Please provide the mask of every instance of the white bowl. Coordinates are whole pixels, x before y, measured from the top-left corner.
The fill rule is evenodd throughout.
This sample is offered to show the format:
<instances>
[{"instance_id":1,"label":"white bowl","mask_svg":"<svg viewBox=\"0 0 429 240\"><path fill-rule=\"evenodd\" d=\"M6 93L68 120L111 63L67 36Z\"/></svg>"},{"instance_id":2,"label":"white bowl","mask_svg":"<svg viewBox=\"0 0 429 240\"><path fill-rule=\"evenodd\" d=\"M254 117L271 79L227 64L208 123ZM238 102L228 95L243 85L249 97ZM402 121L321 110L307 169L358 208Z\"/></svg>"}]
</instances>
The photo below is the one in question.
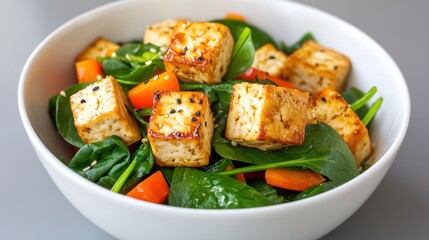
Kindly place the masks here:
<instances>
[{"instance_id":1,"label":"white bowl","mask_svg":"<svg viewBox=\"0 0 429 240\"><path fill-rule=\"evenodd\" d=\"M409 95L405 80L394 61L375 41L353 26L331 15L304 5L286 1L266 0L210 0L206 1L184 0L177 2L173 0L147 0L143 1L121 1L103 6L83 14L66 23L51 34L36 48L28 60L22 72L18 93L19 107L22 120L30 140L40 160L58 187L72 204L86 217L107 232L121 239L249 239L312 239L320 237L331 231L349 217L368 199L390 167L404 138L409 123L410 109ZM335 189L308 199L274 206L239 210L195 210L147 203L113 193L86 180L71 170L59 160L60 156L71 156L66 143L58 136L48 115L47 107L48 99L75 82L73 63L75 55L96 37L102 36L115 41L141 39L146 25L169 18L182 17L198 20L207 20L223 17L226 12L236 12L244 14L248 21L264 29L276 39L291 43L308 31L313 32L319 42L346 54L352 59L353 68L349 84L366 90L375 85L380 90L376 95L384 97L384 102L371 127L371 134L375 147L374 159L376 163L363 174Z\"/></svg>"}]
</instances>

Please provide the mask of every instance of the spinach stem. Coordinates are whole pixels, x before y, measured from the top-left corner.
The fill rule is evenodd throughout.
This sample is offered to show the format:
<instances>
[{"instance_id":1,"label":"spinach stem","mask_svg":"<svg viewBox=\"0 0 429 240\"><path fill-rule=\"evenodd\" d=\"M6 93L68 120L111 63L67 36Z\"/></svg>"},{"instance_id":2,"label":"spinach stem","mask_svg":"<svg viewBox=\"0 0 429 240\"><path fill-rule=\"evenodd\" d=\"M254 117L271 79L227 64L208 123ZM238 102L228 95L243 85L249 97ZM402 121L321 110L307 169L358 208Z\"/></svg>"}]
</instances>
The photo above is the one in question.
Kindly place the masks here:
<instances>
[{"instance_id":1,"label":"spinach stem","mask_svg":"<svg viewBox=\"0 0 429 240\"><path fill-rule=\"evenodd\" d=\"M352 110L355 111L356 111L362 107L374 96L377 91L377 87L374 86L363 96L361 98L350 105Z\"/></svg>"},{"instance_id":2,"label":"spinach stem","mask_svg":"<svg viewBox=\"0 0 429 240\"><path fill-rule=\"evenodd\" d=\"M227 176L231 176L236 174L252 172L260 171L268 169L276 168L289 167L296 167L298 162L299 163L303 160L301 159L297 159L293 160L290 160L282 162L263 164L259 164L238 168L218 173ZM317 158L313 159L306 159L305 161L319 160L323 160L323 158Z\"/></svg>"},{"instance_id":3,"label":"spinach stem","mask_svg":"<svg viewBox=\"0 0 429 240\"><path fill-rule=\"evenodd\" d=\"M137 160L133 160L123 173L120 176L111 189L112 192L119 192L123 186L126 181L134 170L136 165Z\"/></svg>"},{"instance_id":4,"label":"spinach stem","mask_svg":"<svg viewBox=\"0 0 429 240\"><path fill-rule=\"evenodd\" d=\"M373 118L377 112L381 105L383 101L383 98L379 98L376 102L374 102L372 106L370 108L367 113L361 121L366 127Z\"/></svg>"},{"instance_id":5,"label":"spinach stem","mask_svg":"<svg viewBox=\"0 0 429 240\"><path fill-rule=\"evenodd\" d=\"M144 117L146 116L150 116L152 113L152 108L142 108L144 109L137 110L137 112L140 116Z\"/></svg>"}]
</instances>

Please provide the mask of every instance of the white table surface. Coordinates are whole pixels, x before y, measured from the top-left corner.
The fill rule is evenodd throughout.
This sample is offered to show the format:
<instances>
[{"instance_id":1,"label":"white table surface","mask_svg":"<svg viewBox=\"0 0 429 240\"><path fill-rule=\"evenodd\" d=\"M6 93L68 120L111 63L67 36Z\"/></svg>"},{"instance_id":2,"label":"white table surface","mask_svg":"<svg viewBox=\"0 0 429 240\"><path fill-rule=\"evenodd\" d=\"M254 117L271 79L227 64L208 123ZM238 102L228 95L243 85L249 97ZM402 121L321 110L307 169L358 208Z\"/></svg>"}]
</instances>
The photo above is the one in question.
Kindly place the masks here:
<instances>
[{"instance_id":1,"label":"white table surface","mask_svg":"<svg viewBox=\"0 0 429 240\"><path fill-rule=\"evenodd\" d=\"M363 0L359 1L345 0L300 0L298 1L321 9L340 17L366 32L377 41L388 51L398 64L406 78L411 95L412 111L410 126L403 145L394 164L375 192L369 199L355 214L336 229L322 239L429 239L429 157L426 151L429 146L427 139L429 118L427 109L428 101L429 78L427 73L429 50L427 39L429 39L429 1L421 0ZM110 1L106 0L79 0L67 1L45 0L30 1L20 0L0 0L0 45L2 49L0 60L1 77L0 96L1 121L0 156L0 239L114 239L85 218L66 200L49 177L39 161L28 140L20 119L17 106L17 89L20 72L26 60L34 48L51 32L65 22L81 13Z\"/></svg>"}]
</instances>

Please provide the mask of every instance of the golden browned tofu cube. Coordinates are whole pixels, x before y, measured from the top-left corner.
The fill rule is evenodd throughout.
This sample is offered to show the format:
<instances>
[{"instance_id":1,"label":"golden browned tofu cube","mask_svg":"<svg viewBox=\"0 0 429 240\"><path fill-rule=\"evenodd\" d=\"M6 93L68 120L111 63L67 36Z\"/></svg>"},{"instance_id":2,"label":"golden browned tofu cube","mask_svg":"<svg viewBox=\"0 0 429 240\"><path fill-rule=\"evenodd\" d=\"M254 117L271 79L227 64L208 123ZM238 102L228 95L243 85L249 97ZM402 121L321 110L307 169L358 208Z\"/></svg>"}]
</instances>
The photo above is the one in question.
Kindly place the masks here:
<instances>
[{"instance_id":1,"label":"golden browned tofu cube","mask_svg":"<svg viewBox=\"0 0 429 240\"><path fill-rule=\"evenodd\" d=\"M315 123L318 121L326 123L336 130L342 137L348 145L355 158L356 164L358 167L367 158L370 156L373 150L368 131L366 127L355 113L350 107L349 105L335 89L330 88L320 91L314 92L310 100L310 104L308 118L309 123Z\"/></svg>"},{"instance_id":2,"label":"golden browned tofu cube","mask_svg":"<svg viewBox=\"0 0 429 240\"><path fill-rule=\"evenodd\" d=\"M177 75L180 80L187 82L196 82L212 84L220 82L227 71L234 46L234 40L228 28L222 24L207 22L193 22L181 20L176 26L173 31L172 41L164 58L165 67L167 71L172 71Z\"/></svg>"},{"instance_id":3,"label":"golden browned tofu cube","mask_svg":"<svg viewBox=\"0 0 429 240\"><path fill-rule=\"evenodd\" d=\"M283 52L277 49L274 45L269 43L264 45L260 48L256 50L255 55L254 61L252 65L253 68L266 72L271 75L276 77L283 78L285 77L286 64L287 60L287 55Z\"/></svg>"},{"instance_id":4,"label":"golden browned tofu cube","mask_svg":"<svg viewBox=\"0 0 429 240\"><path fill-rule=\"evenodd\" d=\"M101 37L100 37L96 39L88 46L81 52L77 55L76 61L91 60L96 60L98 56L99 57L103 57L108 56L115 52L119 49L119 45L111 41L105 39Z\"/></svg>"},{"instance_id":5,"label":"golden browned tofu cube","mask_svg":"<svg viewBox=\"0 0 429 240\"><path fill-rule=\"evenodd\" d=\"M236 143L244 146L257 148L263 150L277 150L290 145L299 145L303 143L304 139L305 129L307 122L307 117L309 98L309 93L287 88L279 87L272 85L265 85L246 83L234 84L225 134L226 138Z\"/></svg>"},{"instance_id":6,"label":"golden browned tofu cube","mask_svg":"<svg viewBox=\"0 0 429 240\"><path fill-rule=\"evenodd\" d=\"M130 105L122 88L113 77L109 76L104 79L94 83L74 94L70 98L70 102L75 125L80 136L85 143L97 142L106 139L113 135L120 137L126 145L130 145L140 140L141 136L140 128L136 120L128 111L126 105Z\"/></svg>"},{"instance_id":7,"label":"golden browned tofu cube","mask_svg":"<svg viewBox=\"0 0 429 240\"><path fill-rule=\"evenodd\" d=\"M342 54L321 45L313 41L307 41L302 47L289 56L286 66L286 71L285 78L302 91L309 91L322 90L329 87L334 88L340 92L343 90L349 73L351 68L351 63L348 57Z\"/></svg>"},{"instance_id":8,"label":"golden browned tofu cube","mask_svg":"<svg viewBox=\"0 0 429 240\"><path fill-rule=\"evenodd\" d=\"M150 43L158 46L162 46L167 47L170 45L174 27L178 24L178 20L174 19L167 19L167 20L147 26L145 30L144 37L144 42L145 44Z\"/></svg>"},{"instance_id":9,"label":"golden browned tofu cube","mask_svg":"<svg viewBox=\"0 0 429 240\"><path fill-rule=\"evenodd\" d=\"M208 97L204 93L198 92L183 92L161 91L155 93L152 113L148 129L148 138L150 142L156 163L161 166L177 167L175 166L198 167L208 165L209 163L211 151L211 141L213 133L213 118Z\"/></svg>"}]
</instances>

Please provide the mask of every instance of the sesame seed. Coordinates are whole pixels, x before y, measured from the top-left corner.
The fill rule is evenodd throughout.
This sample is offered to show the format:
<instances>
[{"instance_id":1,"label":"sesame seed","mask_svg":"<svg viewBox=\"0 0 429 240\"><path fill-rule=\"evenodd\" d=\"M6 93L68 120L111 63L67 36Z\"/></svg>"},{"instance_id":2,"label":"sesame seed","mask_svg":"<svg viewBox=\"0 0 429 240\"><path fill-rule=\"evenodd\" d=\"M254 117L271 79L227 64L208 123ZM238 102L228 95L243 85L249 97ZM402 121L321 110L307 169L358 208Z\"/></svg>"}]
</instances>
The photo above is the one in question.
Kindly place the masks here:
<instances>
[{"instance_id":1,"label":"sesame seed","mask_svg":"<svg viewBox=\"0 0 429 240\"><path fill-rule=\"evenodd\" d=\"M320 99L324 102L326 102L327 101L325 97L323 97Z\"/></svg>"},{"instance_id":2,"label":"sesame seed","mask_svg":"<svg viewBox=\"0 0 429 240\"><path fill-rule=\"evenodd\" d=\"M171 111L170 109L170 114L173 114L177 111L173 109Z\"/></svg>"},{"instance_id":3,"label":"sesame seed","mask_svg":"<svg viewBox=\"0 0 429 240\"><path fill-rule=\"evenodd\" d=\"M237 146L237 143L235 141L231 141L231 145L235 147Z\"/></svg>"},{"instance_id":4,"label":"sesame seed","mask_svg":"<svg viewBox=\"0 0 429 240\"><path fill-rule=\"evenodd\" d=\"M65 91L61 91L60 94L61 95L64 97L66 97L66 95Z\"/></svg>"},{"instance_id":5,"label":"sesame seed","mask_svg":"<svg viewBox=\"0 0 429 240\"><path fill-rule=\"evenodd\" d=\"M275 59L276 57L272 55L271 55L267 58L270 59Z\"/></svg>"},{"instance_id":6,"label":"sesame seed","mask_svg":"<svg viewBox=\"0 0 429 240\"><path fill-rule=\"evenodd\" d=\"M86 103L86 100L85 99L81 99L80 102L81 103Z\"/></svg>"},{"instance_id":7,"label":"sesame seed","mask_svg":"<svg viewBox=\"0 0 429 240\"><path fill-rule=\"evenodd\" d=\"M164 52L168 49L166 47L162 47L161 46L160 51Z\"/></svg>"},{"instance_id":8,"label":"sesame seed","mask_svg":"<svg viewBox=\"0 0 429 240\"><path fill-rule=\"evenodd\" d=\"M190 103L195 103L195 102L191 97L189 100Z\"/></svg>"},{"instance_id":9,"label":"sesame seed","mask_svg":"<svg viewBox=\"0 0 429 240\"><path fill-rule=\"evenodd\" d=\"M200 116L200 112L198 110L195 114L196 116Z\"/></svg>"},{"instance_id":10,"label":"sesame seed","mask_svg":"<svg viewBox=\"0 0 429 240\"><path fill-rule=\"evenodd\" d=\"M141 144L142 142L143 144L149 141L148 140L147 138L142 138L141 140Z\"/></svg>"},{"instance_id":11,"label":"sesame seed","mask_svg":"<svg viewBox=\"0 0 429 240\"><path fill-rule=\"evenodd\" d=\"M99 74L96 76L97 80L99 80L103 79L103 76Z\"/></svg>"},{"instance_id":12,"label":"sesame seed","mask_svg":"<svg viewBox=\"0 0 429 240\"><path fill-rule=\"evenodd\" d=\"M181 109L177 111L179 112L177 113L180 113L184 111Z\"/></svg>"},{"instance_id":13,"label":"sesame seed","mask_svg":"<svg viewBox=\"0 0 429 240\"><path fill-rule=\"evenodd\" d=\"M205 127L207 127L207 121L204 122Z\"/></svg>"},{"instance_id":14,"label":"sesame seed","mask_svg":"<svg viewBox=\"0 0 429 240\"><path fill-rule=\"evenodd\" d=\"M97 160L93 160L90 165L92 167L97 164Z\"/></svg>"},{"instance_id":15,"label":"sesame seed","mask_svg":"<svg viewBox=\"0 0 429 240\"><path fill-rule=\"evenodd\" d=\"M158 80L159 76L157 75L152 79L157 80Z\"/></svg>"},{"instance_id":16,"label":"sesame seed","mask_svg":"<svg viewBox=\"0 0 429 240\"><path fill-rule=\"evenodd\" d=\"M82 171L84 172L92 168L90 167L92 166L89 166L85 167Z\"/></svg>"},{"instance_id":17,"label":"sesame seed","mask_svg":"<svg viewBox=\"0 0 429 240\"><path fill-rule=\"evenodd\" d=\"M177 103L180 104L182 103L181 99L177 98L179 99L176 99Z\"/></svg>"},{"instance_id":18,"label":"sesame seed","mask_svg":"<svg viewBox=\"0 0 429 240\"><path fill-rule=\"evenodd\" d=\"M183 54L186 54L188 50L187 46L185 46L183 50Z\"/></svg>"},{"instance_id":19,"label":"sesame seed","mask_svg":"<svg viewBox=\"0 0 429 240\"><path fill-rule=\"evenodd\" d=\"M201 98L199 101L200 106L203 102L203 100Z\"/></svg>"},{"instance_id":20,"label":"sesame seed","mask_svg":"<svg viewBox=\"0 0 429 240\"><path fill-rule=\"evenodd\" d=\"M334 67L334 70L337 70L338 68L338 66L336 64Z\"/></svg>"},{"instance_id":21,"label":"sesame seed","mask_svg":"<svg viewBox=\"0 0 429 240\"><path fill-rule=\"evenodd\" d=\"M167 76L164 77L165 80L168 80L169 78L168 74Z\"/></svg>"},{"instance_id":22,"label":"sesame seed","mask_svg":"<svg viewBox=\"0 0 429 240\"><path fill-rule=\"evenodd\" d=\"M205 60L204 59L202 56L199 56L197 60L201 62Z\"/></svg>"},{"instance_id":23,"label":"sesame seed","mask_svg":"<svg viewBox=\"0 0 429 240\"><path fill-rule=\"evenodd\" d=\"M316 62L315 65L316 67L319 66L319 63Z\"/></svg>"},{"instance_id":24,"label":"sesame seed","mask_svg":"<svg viewBox=\"0 0 429 240\"><path fill-rule=\"evenodd\" d=\"M116 51L115 53L114 51L111 55L111 57L117 57Z\"/></svg>"},{"instance_id":25,"label":"sesame seed","mask_svg":"<svg viewBox=\"0 0 429 240\"><path fill-rule=\"evenodd\" d=\"M197 121L197 118L193 117L191 119L192 123L193 122Z\"/></svg>"},{"instance_id":26,"label":"sesame seed","mask_svg":"<svg viewBox=\"0 0 429 240\"><path fill-rule=\"evenodd\" d=\"M96 87L93 87L92 91L96 91L99 90L100 87L98 86L94 86Z\"/></svg>"},{"instance_id":27,"label":"sesame seed","mask_svg":"<svg viewBox=\"0 0 429 240\"><path fill-rule=\"evenodd\" d=\"M152 53L156 53L157 52L155 48L151 48L148 50Z\"/></svg>"},{"instance_id":28,"label":"sesame seed","mask_svg":"<svg viewBox=\"0 0 429 240\"><path fill-rule=\"evenodd\" d=\"M145 62L145 65L149 65L153 63L151 62L153 61L149 60Z\"/></svg>"},{"instance_id":29,"label":"sesame seed","mask_svg":"<svg viewBox=\"0 0 429 240\"><path fill-rule=\"evenodd\" d=\"M159 93L157 90L154 94L154 99L157 100L161 97L159 97Z\"/></svg>"}]
</instances>

